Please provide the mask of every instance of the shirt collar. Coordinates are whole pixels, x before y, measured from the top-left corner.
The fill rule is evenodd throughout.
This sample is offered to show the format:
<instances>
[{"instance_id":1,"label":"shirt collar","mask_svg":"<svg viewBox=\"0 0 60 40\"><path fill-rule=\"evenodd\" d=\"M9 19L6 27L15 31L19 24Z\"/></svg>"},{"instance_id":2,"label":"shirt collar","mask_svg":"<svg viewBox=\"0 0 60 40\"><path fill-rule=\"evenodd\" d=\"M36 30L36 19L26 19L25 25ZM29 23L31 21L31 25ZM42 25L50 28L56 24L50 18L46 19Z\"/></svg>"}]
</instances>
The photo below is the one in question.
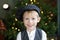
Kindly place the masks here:
<instances>
[{"instance_id":1,"label":"shirt collar","mask_svg":"<svg viewBox=\"0 0 60 40\"><path fill-rule=\"evenodd\" d=\"M31 31L32 32L27 31L28 34L34 34L36 31L36 27L35 29Z\"/></svg>"}]
</instances>

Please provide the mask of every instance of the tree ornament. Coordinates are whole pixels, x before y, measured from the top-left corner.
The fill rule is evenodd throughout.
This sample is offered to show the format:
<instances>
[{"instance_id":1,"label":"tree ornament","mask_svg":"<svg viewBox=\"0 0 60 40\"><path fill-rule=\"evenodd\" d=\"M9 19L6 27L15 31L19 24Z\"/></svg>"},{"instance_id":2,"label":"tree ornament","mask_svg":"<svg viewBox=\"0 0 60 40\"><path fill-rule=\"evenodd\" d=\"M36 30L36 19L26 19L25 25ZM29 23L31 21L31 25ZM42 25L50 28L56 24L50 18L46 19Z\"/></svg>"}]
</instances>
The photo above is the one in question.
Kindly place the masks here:
<instances>
[{"instance_id":1,"label":"tree ornament","mask_svg":"<svg viewBox=\"0 0 60 40\"><path fill-rule=\"evenodd\" d=\"M0 20L0 30L6 30L6 28L2 20Z\"/></svg>"},{"instance_id":2,"label":"tree ornament","mask_svg":"<svg viewBox=\"0 0 60 40\"><path fill-rule=\"evenodd\" d=\"M7 9L6 10L9 8L9 4L3 4L3 9Z\"/></svg>"},{"instance_id":3,"label":"tree ornament","mask_svg":"<svg viewBox=\"0 0 60 40\"><path fill-rule=\"evenodd\" d=\"M50 14L50 16L53 16L53 14Z\"/></svg>"},{"instance_id":4,"label":"tree ornament","mask_svg":"<svg viewBox=\"0 0 60 40\"><path fill-rule=\"evenodd\" d=\"M6 28L2 20L0 20L0 40L4 40L4 32L6 29Z\"/></svg>"}]
</instances>

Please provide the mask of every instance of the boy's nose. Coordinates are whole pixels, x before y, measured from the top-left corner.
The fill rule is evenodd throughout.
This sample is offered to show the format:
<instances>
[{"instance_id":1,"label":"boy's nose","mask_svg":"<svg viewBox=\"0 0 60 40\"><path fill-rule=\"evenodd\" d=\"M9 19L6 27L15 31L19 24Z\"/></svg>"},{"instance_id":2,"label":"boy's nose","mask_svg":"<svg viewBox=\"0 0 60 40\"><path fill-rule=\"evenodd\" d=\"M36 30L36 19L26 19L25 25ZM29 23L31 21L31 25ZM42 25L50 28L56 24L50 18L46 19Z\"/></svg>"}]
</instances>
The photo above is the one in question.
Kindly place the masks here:
<instances>
[{"instance_id":1,"label":"boy's nose","mask_svg":"<svg viewBox=\"0 0 60 40\"><path fill-rule=\"evenodd\" d=\"M32 23L32 21L33 20L29 19L29 23Z\"/></svg>"}]
</instances>

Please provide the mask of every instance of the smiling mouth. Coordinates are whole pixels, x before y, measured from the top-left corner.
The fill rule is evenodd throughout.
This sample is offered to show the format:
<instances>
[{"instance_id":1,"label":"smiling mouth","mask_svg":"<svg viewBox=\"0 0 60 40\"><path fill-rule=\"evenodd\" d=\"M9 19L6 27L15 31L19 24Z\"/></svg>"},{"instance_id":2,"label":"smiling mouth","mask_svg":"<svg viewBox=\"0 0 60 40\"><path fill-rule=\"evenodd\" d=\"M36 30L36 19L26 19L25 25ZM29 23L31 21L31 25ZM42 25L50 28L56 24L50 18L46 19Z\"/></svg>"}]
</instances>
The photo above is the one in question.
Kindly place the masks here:
<instances>
[{"instance_id":1,"label":"smiling mouth","mask_svg":"<svg viewBox=\"0 0 60 40\"><path fill-rule=\"evenodd\" d=\"M27 25L28 27L32 27L32 25Z\"/></svg>"}]
</instances>

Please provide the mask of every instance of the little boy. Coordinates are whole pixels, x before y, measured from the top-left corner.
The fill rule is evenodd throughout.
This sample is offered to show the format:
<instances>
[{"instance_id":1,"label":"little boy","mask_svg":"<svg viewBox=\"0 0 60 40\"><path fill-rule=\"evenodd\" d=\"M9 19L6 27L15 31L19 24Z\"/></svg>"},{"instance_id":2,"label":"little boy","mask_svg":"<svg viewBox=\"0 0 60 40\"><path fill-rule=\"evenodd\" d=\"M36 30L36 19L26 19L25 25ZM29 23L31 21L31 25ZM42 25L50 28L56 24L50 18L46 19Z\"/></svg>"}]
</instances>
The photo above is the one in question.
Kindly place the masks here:
<instances>
[{"instance_id":1,"label":"little boy","mask_svg":"<svg viewBox=\"0 0 60 40\"><path fill-rule=\"evenodd\" d=\"M45 32L41 29L37 28L37 24L38 24L41 18L40 15L40 9L35 5L29 4L25 6L18 10L18 13L16 15L17 19L22 21L24 24L26 28L26 30L24 31L19 32L17 36L17 40L47 40L47 37Z\"/></svg>"}]
</instances>

